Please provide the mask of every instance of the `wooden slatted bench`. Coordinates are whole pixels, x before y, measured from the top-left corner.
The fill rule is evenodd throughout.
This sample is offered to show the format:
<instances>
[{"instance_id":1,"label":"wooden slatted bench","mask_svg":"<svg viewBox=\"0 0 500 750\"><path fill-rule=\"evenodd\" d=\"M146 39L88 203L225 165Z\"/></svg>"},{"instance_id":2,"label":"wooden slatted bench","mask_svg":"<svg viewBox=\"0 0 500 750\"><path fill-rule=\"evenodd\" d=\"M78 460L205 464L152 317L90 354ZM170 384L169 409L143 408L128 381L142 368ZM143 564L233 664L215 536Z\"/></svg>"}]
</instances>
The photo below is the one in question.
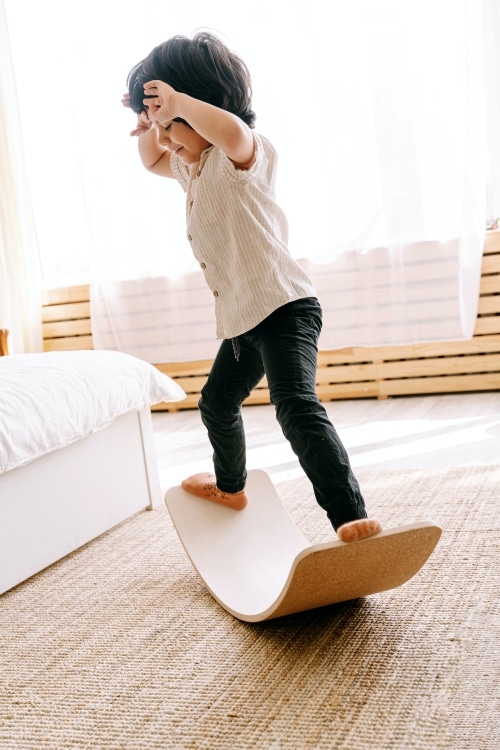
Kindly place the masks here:
<instances>
[{"instance_id":1,"label":"wooden slatted bench","mask_svg":"<svg viewBox=\"0 0 500 750\"><path fill-rule=\"evenodd\" d=\"M483 257L478 316L473 338L465 341L445 342L384 347L357 347L320 352L317 381L317 391L322 402L338 399L373 398L420 394L435 394L477 391L500 390L500 231L487 232ZM89 286L83 285L47 291L44 296L43 312L44 351L93 348L90 318ZM196 408L201 389L206 380L211 364L211 359L191 362L157 364L156 367L177 381L187 393L187 399L177 404L162 404L153 408L170 410ZM248 398L247 404L269 404L269 393L264 379Z\"/></svg>"}]
</instances>

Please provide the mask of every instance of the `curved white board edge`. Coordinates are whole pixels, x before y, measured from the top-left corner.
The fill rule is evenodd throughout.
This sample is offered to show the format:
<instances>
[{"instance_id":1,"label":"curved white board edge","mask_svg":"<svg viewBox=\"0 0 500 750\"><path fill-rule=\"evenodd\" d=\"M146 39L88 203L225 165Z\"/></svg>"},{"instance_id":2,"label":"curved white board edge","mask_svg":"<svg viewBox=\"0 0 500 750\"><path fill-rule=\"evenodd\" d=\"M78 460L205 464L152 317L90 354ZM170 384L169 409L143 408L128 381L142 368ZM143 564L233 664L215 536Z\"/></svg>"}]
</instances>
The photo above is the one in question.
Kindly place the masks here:
<instances>
[{"instance_id":1,"label":"curved white board edge","mask_svg":"<svg viewBox=\"0 0 500 750\"><path fill-rule=\"evenodd\" d=\"M249 474L249 480L247 487L251 504L252 500L252 485L258 486L264 484L264 489L269 491L274 501L278 500L279 506L280 521L286 524L287 531L293 536L294 556L290 557L290 550L287 550L287 560L283 560L288 573L278 594L267 598L269 606L240 606L236 609L218 590L215 582L211 584L203 570L203 561L196 560L189 546L185 541L178 515L169 500L173 492L181 491L188 501L196 503L202 515L205 507L209 513L218 513L230 519L238 517L243 521L247 509L240 511L234 511L191 496L179 487L172 488L165 494L165 503L181 543L193 567L214 599L228 612L237 619L249 622L257 622L272 619L287 595L299 564L305 559L316 553L331 550L333 554L335 549L345 547L357 547L359 551L376 540L425 529L435 529L438 533L433 547L424 557L418 567L397 585L401 585L414 576L430 556L441 534L441 529L432 521L424 521L387 529L370 538L347 544L339 540L335 540L317 544L310 544L297 527L279 498L269 476L263 470L251 470ZM312 607L303 606L284 615L306 610ZM332 604L358 597L346 597L348 598L330 602ZM372 593L395 587L391 586L380 589L375 589ZM216 511L211 510L215 507Z\"/></svg>"}]
</instances>

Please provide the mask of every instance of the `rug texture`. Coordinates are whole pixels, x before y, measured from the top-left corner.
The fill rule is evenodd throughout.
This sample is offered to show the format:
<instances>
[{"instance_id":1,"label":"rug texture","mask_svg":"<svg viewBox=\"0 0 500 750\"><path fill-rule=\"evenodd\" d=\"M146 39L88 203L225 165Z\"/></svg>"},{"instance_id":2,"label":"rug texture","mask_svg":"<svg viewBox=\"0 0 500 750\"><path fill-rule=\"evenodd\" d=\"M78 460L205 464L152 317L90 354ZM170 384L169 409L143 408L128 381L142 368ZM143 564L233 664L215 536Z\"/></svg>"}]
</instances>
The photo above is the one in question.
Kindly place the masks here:
<instances>
[{"instance_id":1,"label":"rug texture","mask_svg":"<svg viewBox=\"0 0 500 750\"><path fill-rule=\"evenodd\" d=\"M433 470L358 472L370 515L379 517L386 527L432 519L444 529L440 543L420 573L403 587L367 598L256 624L238 622L211 598L188 561L164 508L139 514L0 598L0 749L5 750L169 750L442 750L496 750L500 745L498 702L498 532L500 466ZM313 544L334 538L305 478L279 485L280 496L299 527Z\"/></svg>"}]
</instances>

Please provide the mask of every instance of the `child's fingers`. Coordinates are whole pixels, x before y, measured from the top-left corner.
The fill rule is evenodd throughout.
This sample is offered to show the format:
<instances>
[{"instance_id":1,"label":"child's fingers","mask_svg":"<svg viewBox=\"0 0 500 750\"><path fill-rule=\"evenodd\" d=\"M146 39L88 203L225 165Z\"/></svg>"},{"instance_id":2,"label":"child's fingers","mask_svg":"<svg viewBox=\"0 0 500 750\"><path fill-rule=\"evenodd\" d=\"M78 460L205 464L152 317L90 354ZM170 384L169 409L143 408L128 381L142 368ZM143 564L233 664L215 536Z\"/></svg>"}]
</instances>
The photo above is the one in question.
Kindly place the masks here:
<instances>
[{"instance_id":1,"label":"child's fingers","mask_svg":"<svg viewBox=\"0 0 500 750\"><path fill-rule=\"evenodd\" d=\"M138 126L130 132L131 137L132 136L139 136L149 131L150 128L146 127L139 125L141 126Z\"/></svg>"},{"instance_id":2,"label":"child's fingers","mask_svg":"<svg viewBox=\"0 0 500 750\"><path fill-rule=\"evenodd\" d=\"M136 127L130 132L130 136L139 136L148 131L152 126L151 120L148 117L147 113L143 111L138 115Z\"/></svg>"},{"instance_id":3,"label":"child's fingers","mask_svg":"<svg viewBox=\"0 0 500 750\"><path fill-rule=\"evenodd\" d=\"M160 107L161 106L160 102L156 100L151 98L148 98L143 100L143 104L148 108L148 113L153 113L157 111Z\"/></svg>"},{"instance_id":4,"label":"child's fingers","mask_svg":"<svg viewBox=\"0 0 500 750\"><path fill-rule=\"evenodd\" d=\"M159 88L156 84L160 83L156 81L152 81L144 84L144 93L146 98L143 101L144 104L148 104L148 106L154 105L157 107L159 107L161 103L161 97Z\"/></svg>"}]
</instances>

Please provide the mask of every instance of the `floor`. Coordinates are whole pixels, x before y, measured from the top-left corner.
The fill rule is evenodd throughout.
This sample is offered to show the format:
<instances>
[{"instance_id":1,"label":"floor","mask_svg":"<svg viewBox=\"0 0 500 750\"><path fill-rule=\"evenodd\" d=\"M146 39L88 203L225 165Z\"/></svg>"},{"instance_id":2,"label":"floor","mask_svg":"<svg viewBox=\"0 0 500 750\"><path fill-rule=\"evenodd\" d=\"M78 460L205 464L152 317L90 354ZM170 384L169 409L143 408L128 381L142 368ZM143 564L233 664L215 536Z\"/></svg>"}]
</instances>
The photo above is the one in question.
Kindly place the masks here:
<instances>
[{"instance_id":1,"label":"floor","mask_svg":"<svg viewBox=\"0 0 500 750\"><path fill-rule=\"evenodd\" d=\"M383 400L370 399L329 402L325 406L349 454L354 469L395 469L498 464L500 460L500 390L496 392L403 397ZM153 412L153 424L159 465L161 486L165 490L196 471L212 471L211 449L197 410L175 412ZM302 470L276 422L273 406L250 406L244 408L243 413L247 439L247 467L265 469L277 483L302 475Z\"/></svg>"}]
</instances>

